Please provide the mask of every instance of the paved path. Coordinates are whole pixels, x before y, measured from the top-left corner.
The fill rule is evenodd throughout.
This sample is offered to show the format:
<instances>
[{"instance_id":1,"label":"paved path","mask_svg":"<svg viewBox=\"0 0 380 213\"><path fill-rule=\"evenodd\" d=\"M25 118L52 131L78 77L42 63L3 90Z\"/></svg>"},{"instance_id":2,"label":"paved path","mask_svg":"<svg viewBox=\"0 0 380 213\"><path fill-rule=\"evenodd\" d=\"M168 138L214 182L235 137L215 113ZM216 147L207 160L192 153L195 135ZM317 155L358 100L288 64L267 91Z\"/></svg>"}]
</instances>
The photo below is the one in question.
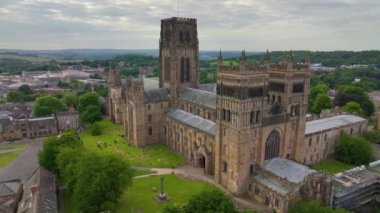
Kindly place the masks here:
<instances>
[{"instance_id":1,"label":"paved path","mask_svg":"<svg viewBox=\"0 0 380 213\"><path fill-rule=\"evenodd\" d=\"M272 210L262 204L258 203L251 199L246 196L236 196L232 194L224 187L215 181L212 176L205 175L203 169L199 168L195 168L194 166L188 164L186 165L180 166L174 169L166 168L145 168L141 167L136 169L145 169L151 170L156 172L156 174L152 174L137 176L134 178L141 178L148 177L154 175L158 175L171 174L173 173L184 178L197 181L201 181L209 183L214 185L232 197L234 201L237 208L242 209L250 209L262 213L270 213L274 211Z\"/></svg>"},{"instance_id":2,"label":"paved path","mask_svg":"<svg viewBox=\"0 0 380 213\"><path fill-rule=\"evenodd\" d=\"M373 149L373 153L375 160L380 160L380 145L378 144L371 143Z\"/></svg>"},{"instance_id":3,"label":"paved path","mask_svg":"<svg viewBox=\"0 0 380 213\"><path fill-rule=\"evenodd\" d=\"M38 150L41 149L42 145L42 139L40 140L24 140L13 143L16 144L26 144L29 146L20 154L21 155L4 168L0 169L0 181L8 180L13 179L19 179L23 181L24 181L38 168L37 155Z\"/></svg>"}]
</instances>

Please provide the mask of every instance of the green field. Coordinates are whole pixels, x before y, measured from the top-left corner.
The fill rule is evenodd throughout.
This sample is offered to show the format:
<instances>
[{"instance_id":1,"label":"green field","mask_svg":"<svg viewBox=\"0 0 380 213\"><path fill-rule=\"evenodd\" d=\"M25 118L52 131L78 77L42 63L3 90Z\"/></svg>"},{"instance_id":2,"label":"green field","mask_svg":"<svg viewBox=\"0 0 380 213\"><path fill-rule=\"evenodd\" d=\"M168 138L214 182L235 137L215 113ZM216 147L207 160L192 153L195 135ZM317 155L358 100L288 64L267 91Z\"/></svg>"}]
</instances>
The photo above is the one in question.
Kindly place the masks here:
<instances>
[{"instance_id":1,"label":"green field","mask_svg":"<svg viewBox=\"0 0 380 213\"><path fill-rule=\"evenodd\" d=\"M225 60L223 62L224 67L225 66L227 66L231 64L232 61L232 65L237 66L235 65L239 65L239 63L237 61ZM217 62L215 61L216 62L212 62L208 65L212 66L216 66Z\"/></svg>"},{"instance_id":2,"label":"green field","mask_svg":"<svg viewBox=\"0 0 380 213\"><path fill-rule=\"evenodd\" d=\"M0 150L7 150L19 148L24 148L28 146L24 144L12 144L10 145L2 145L0 146Z\"/></svg>"},{"instance_id":3,"label":"green field","mask_svg":"<svg viewBox=\"0 0 380 213\"><path fill-rule=\"evenodd\" d=\"M15 152L4 153L0 153L0 168L2 168L6 166L18 157L22 152L23 151L13 151Z\"/></svg>"},{"instance_id":4,"label":"green field","mask_svg":"<svg viewBox=\"0 0 380 213\"><path fill-rule=\"evenodd\" d=\"M126 193L122 196L120 201L117 207L117 212L121 213L135 211L133 212L138 212L138 208L142 210L142 212L147 212L151 213L158 212L168 205L178 204L182 204L186 202L189 198L205 190L217 189L216 187L210 184L204 182L192 181L180 178L174 175L164 175L164 192L168 194L171 198L171 200L167 202L163 203L158 203L154 200L154 196L158 194L160 189L160 178L163 176L156 176L138 179L135 179L131 188L127 189ZM152 191L152 188L157 188L156 192Z\"/></svg>"},{"instance_id":5,"label":"green field","mask_svg":"<svg viewBox=\"0 0 380 213\"><path fill-rule=\"evenodd\" d=\"M150 146L143 148L136 147L131 145L128 145L122 136L123 132L122 125L114 124L108 118L98 122L103 132L101 136L92 136L90 133L90 128L86 128L84 132L81 135L81 139L83 140L85 147L96 152L103 153L113 153L122 157L128 161L131 165L138 166L148 167L165 168L169 168L177 166L186 163L186 160L182 157L176 154L170 150L164 145L159 144ZM100 144L98 147L98 143Z\"/></svg>"},{"instance_id":6,"label":"green field","mask_svg":"<svg viewBox=\"0 0 380 213\"><path fill-rule=\"evenodd\" d=\"M5 153L0 153L0 168L2 168L6 166L18 157L22 152L22 150L18 150L16 151ZM0 151L2 151L14 149L21 149L27 147L27 145L21 144L14 144L10 145L1 145L0 147Z\"/></svg>"},{"instance_id":7,"label":"green field","mask_svg":"<svg viewBox=\"0 0 380 213\"><path fill-rule=\"evenodd\" d=\"M139 208L144 213L151 213L160 212L165 206L169 205L184 204L191 197L202 192L202 191L207 190L217 189L216 187L210 184L203 182L187 180L187 179L180 178L174 175L165 175L161 176L155 176L137 179L134 179L133 184L130 188L128 188L117 204L117 213L138 212ZM64 195L65 205L65 212L70 213L78 212L76 205L71 193L65 191ZM164 203L158 203L154 200L154 196L160 192L160 178L164 176L164 192L170 196L171 200ZM151 190L155 187L156 191Z\"/></svg>"},{"instance_id":8,"label":"green field","mask_svg":"<svg viewBox=\"0 0 380 213\"><path fill-rule=\"evenodd\" d=\"M311 165L311 169L312 168L316 170L323 170L334 174L350 169L356 167L353 165L348 164L335 160L326 160L328 161L324 161Z\"/></svg>"},{"instance_id":9,"label":"green field","mask_svg":"<svg viewBox=\"0 0 380 213\"><path fill-rule=\"evenodd\" d=\"M67 60L62 59L62 58L50 56L46 56L30 55L31 56L27 55L7 54L3 53L1 54L0 55L0 59L5 59L3 60L9 59L20 60L24 60L28 61L32 63L44 63L49 62L53 60L59 62L67 62Z\"/></svg>"},{"instance_id":10,"label":"green field","mask_svg":"<svg viewBox=\"0 0 380 213\"><path fill-rule=\"evenodd\" d=\"M138 176L151 174L155 174L157 172L150 170L134 170L134 176Z\"/></svg>"}]
</instances>

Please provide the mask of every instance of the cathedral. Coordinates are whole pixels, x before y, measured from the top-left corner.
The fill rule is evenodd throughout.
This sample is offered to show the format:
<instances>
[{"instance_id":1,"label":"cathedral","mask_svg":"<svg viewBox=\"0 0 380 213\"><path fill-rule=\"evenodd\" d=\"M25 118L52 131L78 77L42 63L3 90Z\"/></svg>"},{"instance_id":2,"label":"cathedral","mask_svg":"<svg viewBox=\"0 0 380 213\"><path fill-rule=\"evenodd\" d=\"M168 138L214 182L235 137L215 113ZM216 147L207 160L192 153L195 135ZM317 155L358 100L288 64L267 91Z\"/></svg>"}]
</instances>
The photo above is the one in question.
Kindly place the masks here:
<instances>
[{"instance_id":1,"label":"cathedral","mask_svg":"<svg viewBox=\"0 0 380 213\"><path fill-rule=\"evenodd\" d=\"M110 69L108 78L109 88L109 109L112 122L124 124L124 137L131 144L139 146L161 143L188 159L193 165L204 169L205 174L210 175L230 192L237 195L246 195L256 202L280 212L287 212L288 206L301 197L309 200L318 199L329 205L331 193L331 178L328 174L310 169L306 164L317 162L326 158L328 154L333 154L335 147L327 143L334 140L341 131L348 131L352 134L358 134L366 128L366 120L353 115L344 115L313 121L306 122L306 116L310 76L310 60L307 54L303 63L294 63L291 52L286 55L280 62L270 64L270 54L266 53L263 64L248 64L246 53L242 51L238 65L224 62L221 51L217 60L217 75L216 92L203 90L198 82L199 72L199 44L196 19L174 17L162 20L159 44L159 78L131 77L122 82L117 69Z\"/></svg>"}]
</instances>

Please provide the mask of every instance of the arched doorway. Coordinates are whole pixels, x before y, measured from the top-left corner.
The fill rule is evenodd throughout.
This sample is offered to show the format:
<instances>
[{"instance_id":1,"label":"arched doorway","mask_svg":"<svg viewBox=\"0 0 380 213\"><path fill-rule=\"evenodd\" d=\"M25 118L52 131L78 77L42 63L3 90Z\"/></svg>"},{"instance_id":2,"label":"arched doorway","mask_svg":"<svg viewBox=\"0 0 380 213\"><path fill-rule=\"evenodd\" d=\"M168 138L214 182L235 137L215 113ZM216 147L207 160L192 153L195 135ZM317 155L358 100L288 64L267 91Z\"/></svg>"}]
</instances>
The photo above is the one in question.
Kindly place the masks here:
<instances>
[{"instance_id":1,"label":"arched doorway","mask_svg":"<svg viewBox=\"0 0 380 213\"><path fill-rule=\"evenodd\" d=\"M204 155L203 154L199 154L198 160L197 161L197 165L201 168L205 168L206 166L206 159Z\"/></svg>"},{"instance_id":2,"label":"arched doorway","mask_svg":"<svg viewBox=\"0 0 380 213\"><path fill-rule=\"evenodd\" d=\"M279 156L280 148L280 136L278 132L274 130L269 134L265 147L265 160L268 160Z\"/></svg>"}]
</instances>

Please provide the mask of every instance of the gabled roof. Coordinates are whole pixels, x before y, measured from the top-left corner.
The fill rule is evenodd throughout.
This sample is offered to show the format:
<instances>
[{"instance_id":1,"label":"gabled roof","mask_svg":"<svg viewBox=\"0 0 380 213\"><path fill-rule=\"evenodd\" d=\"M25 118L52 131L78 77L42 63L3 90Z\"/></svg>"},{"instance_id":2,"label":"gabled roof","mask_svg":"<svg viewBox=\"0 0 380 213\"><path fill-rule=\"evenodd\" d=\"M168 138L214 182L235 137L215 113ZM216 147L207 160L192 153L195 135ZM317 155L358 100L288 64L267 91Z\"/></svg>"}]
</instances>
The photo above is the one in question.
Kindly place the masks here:
<instances>
[{"instance_id":1,"label":"gabled roof","mask_svg":"<svg viewBox=\"0 0 380 213\"><path fill-rule=\"evenodd\" d=\"M197 129L201 131L205 132L211 135L215 135L215 123L211 121L184 111L183 110L175 109L171 109L166 115L169 117L174 119L180 122Z\"/></svg>"},{"instance_id":2,"label":"gabled roof","mask_svg":"<svg viewBox=\"0 0 380 213\"><path fill-rule=\"evenodd\" d=\"M340 115L322 119L315 120L307 122L306 121L305 135L310 134L327 130L334 128L342 127L350 124L365 121L365 119L355 115L347 114L345 115Z\"/></svg>"},{"instance_id":3,"label":"gabled roof","mask_svg":"<svg viewBox=\"0 0 380 213\"><path fill-rule=\"evenodd\" d=\"M12 181L8 181L0 182L0 197L7 196L16 195L19 189L22 185L20 180L10 180Z\"/></svg>"},{"instance_id":4,"label":"gabled roof","mask_svg":"<svg viewBox=\"0 0 380 213\"><path fill-rule=\"evenodd\" d=\"M207 91L190 88L184 88L179 91L179 99L185 101L189 102L203 106L214 109L216 109L216 93L209 92Z\"/></svg>"},{"instance_id":5,"label":"gabled roof","mask_svg":"<svg viewBox=\"0 0 380 213\"><path fill-rule=\"evenodd\" d=\"M293 161L286 159L277 157L266 161L264 163L263 169L279 177L287 179L287 181L295 183L298 183L304 180L305 177L310 174L316 172L316 171L311 169L308 167Z\"/></svg>"}]
</instances>

